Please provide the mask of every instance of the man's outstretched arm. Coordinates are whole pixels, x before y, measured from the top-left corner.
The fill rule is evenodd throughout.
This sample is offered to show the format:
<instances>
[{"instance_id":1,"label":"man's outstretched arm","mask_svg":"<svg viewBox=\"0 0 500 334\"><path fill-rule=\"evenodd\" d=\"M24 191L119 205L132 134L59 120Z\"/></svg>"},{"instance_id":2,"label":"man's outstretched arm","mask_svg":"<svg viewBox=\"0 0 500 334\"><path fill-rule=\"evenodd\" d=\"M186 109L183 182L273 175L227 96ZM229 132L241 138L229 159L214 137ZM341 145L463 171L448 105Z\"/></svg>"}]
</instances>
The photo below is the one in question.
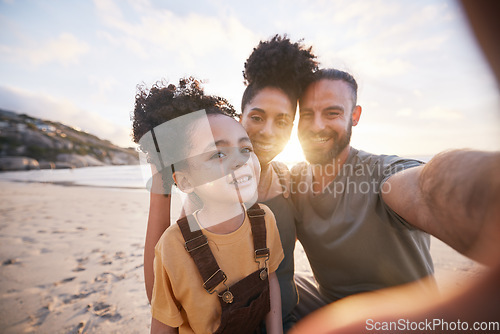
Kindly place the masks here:
<instances>
[{"instance_id":1,"label":"man's outstretched arm","mask_svg":"<svg viewBox=\"0 0 500 334\"><path fill-rule=\"evenodd\" d=\"M437 237L461 253L477 261L490 265L500 262L500 152L487 152L458 150L439 154L424 166L409 169L398 173L390 177L382 187L382 197L386 204L407 221L411 224Z\"/></svg>"}]
</instances>

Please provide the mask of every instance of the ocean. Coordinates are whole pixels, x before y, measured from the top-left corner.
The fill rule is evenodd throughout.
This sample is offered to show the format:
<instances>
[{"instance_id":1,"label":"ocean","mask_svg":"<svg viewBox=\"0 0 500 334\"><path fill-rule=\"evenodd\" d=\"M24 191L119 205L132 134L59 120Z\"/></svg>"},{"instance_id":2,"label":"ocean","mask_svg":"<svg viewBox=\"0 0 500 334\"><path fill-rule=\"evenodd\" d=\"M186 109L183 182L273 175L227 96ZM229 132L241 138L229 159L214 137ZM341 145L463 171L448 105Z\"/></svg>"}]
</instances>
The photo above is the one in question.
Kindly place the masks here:
<instances>
[{"instance_id":1,"label":"ocean","mask_svg":"<svg viewBox=\"0 0 500 334\"><path fill-rule=\"evenodd\" d=\"M33 182L50 183L87 186L116 188L129 189L141 189L145 190L145 183L142 171L141 165L128 165L126 166L117 166L89 167L70 169L44 170L17 171L0 173L0 180L24 182Z\"/></svg>"},{"instance_id":2,"label":"ocean","mask_svg":"<svg viewBox=\"0 0 500 334\"><path fill-rule=\"evenodd\" d=\"M50 183L83 186L105 187L112 188L146 190L146 182L151 176L150 168L146 165L128 165L124 166L115 166L89 167L70 169L46 170L15 171L11 172L0 172L0 180L24 182L33 182ZM427 162L433 156L420 156L413 158ZM286 163L290 167L296 163Z\"/></svg>"}]
</instances>

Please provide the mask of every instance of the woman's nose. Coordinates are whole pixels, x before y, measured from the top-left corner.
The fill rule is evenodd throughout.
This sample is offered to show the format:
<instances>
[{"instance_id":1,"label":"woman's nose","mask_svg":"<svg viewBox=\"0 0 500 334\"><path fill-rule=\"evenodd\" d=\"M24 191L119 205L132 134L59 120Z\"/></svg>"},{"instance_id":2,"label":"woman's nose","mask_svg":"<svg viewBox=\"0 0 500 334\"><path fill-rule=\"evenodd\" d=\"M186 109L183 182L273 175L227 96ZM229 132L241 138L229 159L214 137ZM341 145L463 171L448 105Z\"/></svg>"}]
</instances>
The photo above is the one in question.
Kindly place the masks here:
<instances>
[{"instance_id":1,"label":"woman's nose","mask_svg":"<svg viewBox=\"0 0 500 334\"><path fill-rule=\"evenodd\" d=\"M271 137L273 134L274 133L273 124L271 120L266 120L266 121L262 126L261 130L260 131L261 135L268 136L266 137Z\"/></svg>"}]
</instances>

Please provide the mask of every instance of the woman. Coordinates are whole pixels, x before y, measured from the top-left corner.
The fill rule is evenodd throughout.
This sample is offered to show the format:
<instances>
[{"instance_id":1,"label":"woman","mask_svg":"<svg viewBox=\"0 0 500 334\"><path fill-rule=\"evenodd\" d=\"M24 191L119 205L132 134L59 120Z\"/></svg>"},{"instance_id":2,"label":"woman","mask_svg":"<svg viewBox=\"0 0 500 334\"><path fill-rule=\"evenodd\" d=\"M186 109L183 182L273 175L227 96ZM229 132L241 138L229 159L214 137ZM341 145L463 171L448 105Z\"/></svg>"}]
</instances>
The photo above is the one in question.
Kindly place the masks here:
<instances>
[{"instance_id":1,"label":"woman","mask_svg":"<svg viewBox=\"0 0 500 334\"><path fill-rule=\"evenodd\" d=\"M293 254L295 243L294 209L288 193L288 170L285 165L272 161L283 149L290 138L298 99L301 92L301 82L318 67L310 48L305 48L301 42L291 43L288 38L276 35L268 41L261 42L253 51L245 64L244 78L247 85L242 101L240 121L250 137L261 167L261 181L259 185L259 201L269 206L275 216L285 257L276 272L280 284L282 299L282 313L284 333L296 322L290 314L298 299L293 276L294 270ZM154 279L153 267L154 246L170 223L170 197L151 191L150 207L146 237L144 259L145 284L148 297L150 301Z\"/></svg>"}]
</instances>

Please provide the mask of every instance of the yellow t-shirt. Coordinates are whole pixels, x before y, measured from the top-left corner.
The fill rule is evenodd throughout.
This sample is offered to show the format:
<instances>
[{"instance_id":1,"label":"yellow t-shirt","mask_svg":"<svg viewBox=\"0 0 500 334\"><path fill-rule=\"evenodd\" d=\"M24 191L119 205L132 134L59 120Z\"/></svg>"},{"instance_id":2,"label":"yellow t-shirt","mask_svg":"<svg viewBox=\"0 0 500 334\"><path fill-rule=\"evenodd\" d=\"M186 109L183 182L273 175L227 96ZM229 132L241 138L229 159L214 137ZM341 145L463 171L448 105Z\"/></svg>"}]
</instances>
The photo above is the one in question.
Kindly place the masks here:
<instances>
[{"instance_id":1,"label":"yellow t-shirt","mask_svg":"<svg viewBox=\"0 0 500 334\"><path fill-rule=\"evenodd\" d=\"M185 242L178 225L174 224L165 231L155 248L154 270L155 278L151 306L153 318L171 327L179 327L179 333L212 333L219 327L221 315L221 307L216 293L210 294L202 287L203 281L193 260L184 247ZM229 234L215 234L203 229L203 233L207 236L209 246L219 266L223 270L227 277L226 285L230 286L257 270L258 266L254 258L254 247L249 219L247 215L242 225L235 231ZM266 242L271 254L268 263L269 273L274 272L278 267L284 257L279 235L273 213L266 205L258 204L266 211L265 220L267 233ZM221 283L218 290L224 287Z\"/></svg>"}]
</instances>

